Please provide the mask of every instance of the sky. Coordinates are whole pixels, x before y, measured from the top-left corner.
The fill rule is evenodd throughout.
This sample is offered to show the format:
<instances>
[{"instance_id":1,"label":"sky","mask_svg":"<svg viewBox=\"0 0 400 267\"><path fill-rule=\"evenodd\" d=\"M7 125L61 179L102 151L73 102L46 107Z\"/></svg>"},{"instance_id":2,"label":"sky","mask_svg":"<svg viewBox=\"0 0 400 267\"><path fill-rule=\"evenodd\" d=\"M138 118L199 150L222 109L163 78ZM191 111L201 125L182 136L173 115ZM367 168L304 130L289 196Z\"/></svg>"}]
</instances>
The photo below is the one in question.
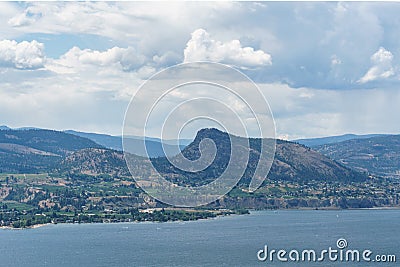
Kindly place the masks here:
<instances>
[{"instance_id":1,"label":"sky","mask_svg":"<svg viewBox=\"0 0 400 267\"><path fill-rule=\"evenodd\" d=\"M242 72L254 81L267 99L275 120L276 137L290 139L346 134L388 133L400 134L400 19L400 3L358 2L284 2L207 2L203 3L91 2L0 2L0 124L15 127L29 126L61 130L70 129L82 131L121 135L125 112L131 99L143 83L154 74L176 64L200 61L208 61L226 64ZM175 99L189 96L183 94L174 94Z\"/></svg>"}]
</instances>

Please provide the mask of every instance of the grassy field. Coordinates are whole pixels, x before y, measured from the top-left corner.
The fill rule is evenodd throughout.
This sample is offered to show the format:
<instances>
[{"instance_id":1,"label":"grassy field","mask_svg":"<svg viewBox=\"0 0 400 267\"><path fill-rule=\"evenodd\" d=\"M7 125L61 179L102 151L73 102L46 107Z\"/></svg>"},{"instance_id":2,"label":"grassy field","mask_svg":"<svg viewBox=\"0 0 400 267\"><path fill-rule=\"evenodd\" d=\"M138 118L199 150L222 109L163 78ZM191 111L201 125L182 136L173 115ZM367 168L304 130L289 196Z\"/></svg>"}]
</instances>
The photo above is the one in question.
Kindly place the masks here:
<instances>
[{"instance_id":1,"label":"grassy field","mask_svg":"<svg viewBox=\"0 0 400 267\"><path fill-rule=\"evenodd\" d=\"M25 183L34 182L46 181L50 178L49 177L47 173L33 174L10 174L0 173L0 183L4 183L6 181L7 177L13 179L13 178L17 180L17 182L27 182Z\"/></svg>"}]
</instances>

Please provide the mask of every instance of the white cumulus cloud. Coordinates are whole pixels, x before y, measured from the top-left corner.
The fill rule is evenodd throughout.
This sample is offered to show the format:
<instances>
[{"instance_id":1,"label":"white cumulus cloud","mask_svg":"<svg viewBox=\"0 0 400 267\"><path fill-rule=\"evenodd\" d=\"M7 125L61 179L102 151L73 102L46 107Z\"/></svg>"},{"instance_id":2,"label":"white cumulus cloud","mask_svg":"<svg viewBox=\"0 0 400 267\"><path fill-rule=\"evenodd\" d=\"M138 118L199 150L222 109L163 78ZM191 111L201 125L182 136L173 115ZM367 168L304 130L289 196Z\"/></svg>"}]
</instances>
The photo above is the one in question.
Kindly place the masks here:
<instances>
[{"instance_id":1,"label":"white cumulus cloud","mask_svg":"<svg viewBox=\"0 0 400 267\"><path fill-rule=\"evenodd\" d=\"M54 61L47 67L52 70L58 72L63 68L66 70L71 69L65 72L74 72L73 69L86 66L119 68L125 71L135 70L141 67L146 62L146 58L135 50L133 47L124 48L116 47L111 48L105 51L101 51L88 49L81 49L77 47L73 47L58 59Z\"/></svg>"},{"instance_id":2,"label":"white cumulus cloud","mask_svg":"<svg viewBox=\"0 0 400 267\"><path fill-rule=\"evenodd\" d=\"M392 65L393 58L393 54L389 51L382 47L380 47L378 51L371 56L371 61L373 65L367 72L359 81L360 83L364 83L375 80L380 79L388 78L393 75L394 75L394 69Z\"/></svg>"},{"instance_id":3,"label":"white cumulus cloud","mask_svg":"<svg viewBox=\"0 0 400 267\"><path fill-rule=\"evenodd\" d=\"M30 42L24 41L19 43L13 40L2 40L0 43L0 67L10 67L20 69L37 69L43 67L45 62L44 45L34 40Z\"/></svg>"},{"instance_id":4,"label":"white cumulus cloud","mask_svg":"<svg viewBox=\"0 0 400 267\"><path fill-rule=\"evenodd\" d=\"M203 29L197 29L191 34L191 38L188 42L184 52L184 62L201 61L209 61L218 62L235 65L242 68L253 68L272 64L271 55L261 50L255 50L251 47L243 47L239 40L232 40L227 42L223 42L212 39L209 33Z\"/></svg>"}]
</instances>

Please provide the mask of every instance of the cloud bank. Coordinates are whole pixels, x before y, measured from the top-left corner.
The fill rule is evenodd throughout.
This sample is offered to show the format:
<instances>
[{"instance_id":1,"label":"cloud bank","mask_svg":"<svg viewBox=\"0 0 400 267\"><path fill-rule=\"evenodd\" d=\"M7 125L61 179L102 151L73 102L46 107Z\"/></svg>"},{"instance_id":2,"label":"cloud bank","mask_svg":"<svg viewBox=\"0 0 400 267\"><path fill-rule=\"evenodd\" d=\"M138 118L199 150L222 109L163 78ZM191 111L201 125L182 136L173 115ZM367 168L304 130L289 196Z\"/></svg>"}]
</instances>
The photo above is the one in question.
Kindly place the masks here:
<instances>
[{"instance_id":1,"label":"cloud bank","mask_svg":"<svg viewBox=\"0 0 400 267\"><path fill-rule=\"evenodd\" d=\"M271 55L268 54L261 50L255 50L251 47L243 47L239 40L234 40L223 42L212 39L209 33L203 29L197 29L191 34L191 38L188 42L184 52L184 62L203 61L219 62L229 64L235 65L241 68L254 68L264 66L272 65Z\"/></svg>"},{"instance_id":2,"label":"cloud bank","mask_svg":"<svg viewBox=\"0 0 400 267\"><path fill-rule=\"evenodd\" d=\"M263 89L276 117L278 135L293 137L318 136L351 132L358 133L386 132L397 133L400 82L400 45L398 36L400 7L397 3L359 2L266 3L236 2L175 3L111 2L1 2L0 7L0 105L1 123L16 127L29 125L57 129L68 128L119 134L126 106L140 84L154 73L174 64L200 60L215 61L231 65L243 71ZM26 115L20 115L21 109Z\"/></svg>"},{"instance_id":3,"label":"cloud bank","mask_svg":"<svg viewBox=\"0 0 400 267\"><path fill-rule=\"evenodd\" d=\"M44 47L43 43L40 43L35 40L31 41L32 42L23 41L19 43L13 40L2 40L0 43L0 66L5 67L10 67L20 69L37 69L43 67L45 62Z\"/></svg>"},{"instance_id":4,"label":"cloud bank","mask_svg":"<svg viewBox=\"0 0 400 267\"><path fill-rule=\"evenodd\" d=\"M114 47L109 49L105 51L101 51L88 49L81 49L77 47L73 47L67 52L54 62L66 68L78 68L87 65L98 67L102 67L117 68L121 69L125 71L134 70L141 66L145 63L145 57L137 52L134 48L130 47L126 48Z\"/></svg>"}]
</instances>

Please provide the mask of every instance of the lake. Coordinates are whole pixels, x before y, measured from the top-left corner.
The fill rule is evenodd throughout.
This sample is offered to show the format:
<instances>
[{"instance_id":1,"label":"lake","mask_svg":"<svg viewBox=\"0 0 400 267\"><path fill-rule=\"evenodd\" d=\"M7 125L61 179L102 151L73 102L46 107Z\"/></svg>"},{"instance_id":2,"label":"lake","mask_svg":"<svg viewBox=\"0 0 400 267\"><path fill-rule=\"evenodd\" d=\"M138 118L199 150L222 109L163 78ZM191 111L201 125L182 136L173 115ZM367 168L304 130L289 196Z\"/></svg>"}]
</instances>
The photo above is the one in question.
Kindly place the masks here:
<instances>
[{"instance_id":1,"label":"lake","mask_svg":"<svg viewBox=\"0 0 400 267\"><path fill-rule=\"evenodd\" d=\"M0 266L176 266L342 266L346 263L326 260L322 262L281 262L277 260L261 262L257 258L257 252L267 245L269 249L300 250L313 249L318 252L329 247L337 249L336 242L339 238L345 238L348 244L347 249L370 250L375 254L388 255L395 254L400 262L400 210L342 210L338 211L308 210L279 210L277 211L255 211L248 215L240 215L221 217L213 219L187 222L147 223L89 224L66 224L50 225L35 229L21 230L0 230ZM394 263L353 262L347 266L398 266Z\"/></svg>"}]
</instances>

